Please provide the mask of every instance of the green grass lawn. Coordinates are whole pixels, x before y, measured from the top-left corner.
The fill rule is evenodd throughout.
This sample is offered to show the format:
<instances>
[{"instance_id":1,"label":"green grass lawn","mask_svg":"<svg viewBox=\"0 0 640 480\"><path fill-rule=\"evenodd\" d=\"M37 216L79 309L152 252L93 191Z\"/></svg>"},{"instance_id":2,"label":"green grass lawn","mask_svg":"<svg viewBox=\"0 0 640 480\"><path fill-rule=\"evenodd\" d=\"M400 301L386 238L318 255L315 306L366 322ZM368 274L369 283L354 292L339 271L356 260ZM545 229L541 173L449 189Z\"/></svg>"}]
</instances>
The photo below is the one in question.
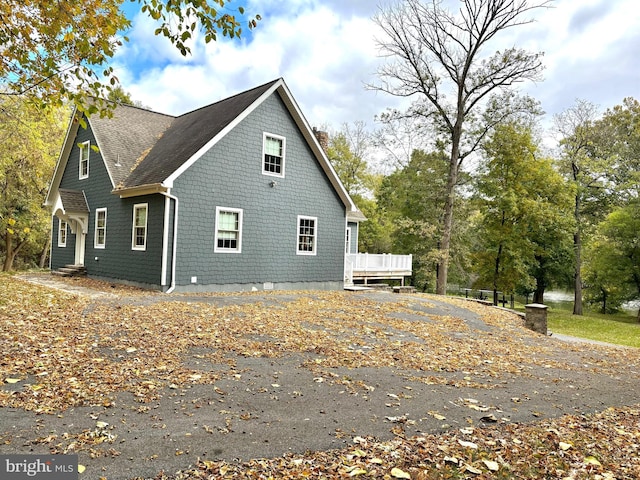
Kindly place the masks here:
<instances>
[{"instance_id":1,"label":"green grass lawn","mask_svg":"<svg viewBox=\"0 0 640 480\"><path fill-rule=\"evenodd\" d=\"M640 324L637 320L637 316L627 312L606 315L598 313L587 312L582 316L577 316L564 309L551 307L548 313L548 328L551 332L633 347L640 348Z\"/></svg>"},{"instance_id":2,"label":"green grass lawn","mask_svg":"<svg viewBox=\"0 0 640 480\"><path fill-rule=\"evenodd\" d=\"M548 328L550 332L627 346L640 348L640 325L638 321L637 312L626 311L615 314L603 314L590 311L585 306L584 315L576 316L572 314L573 303L568 301L562 302L545 302L548 307ZM516 302L514 310L525 312L524 304Z\"/></svg>"}]
</instances>

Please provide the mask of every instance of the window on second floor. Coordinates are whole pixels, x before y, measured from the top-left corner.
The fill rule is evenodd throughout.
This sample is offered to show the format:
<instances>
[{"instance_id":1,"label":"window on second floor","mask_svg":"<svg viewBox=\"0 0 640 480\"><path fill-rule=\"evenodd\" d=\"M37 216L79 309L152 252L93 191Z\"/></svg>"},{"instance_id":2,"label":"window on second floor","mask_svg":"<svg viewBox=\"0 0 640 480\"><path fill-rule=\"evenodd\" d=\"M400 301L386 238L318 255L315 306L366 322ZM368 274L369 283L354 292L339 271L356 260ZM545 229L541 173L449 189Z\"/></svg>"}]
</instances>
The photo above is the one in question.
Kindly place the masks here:
<instances>
[{"instance_id":1,"label":"window on second floor","mask_svg":"<svg viewBox=\"0 0 640 480\"><path fill-rule=\"evenodd\" d=\"M134 205L133 216L132 243L132 250L146 250L147 228L147 218L148 204L138 204Z\"/></svg>"},{"instance_id":2,"label":"window on second floor","mask_svg":"<svg viewBox=\"0 0 640 480\"><path fill-rule=\"evenodd\" d=\"M284 177L285 167L285 153L286 141L284 137L266 133L264 133L263 142L263 174L281 177Z\"/></svg>"},{"instance_id":3,"label":"window on second floor","mask_svg":"<svg viewBox=\"0 0 640 480\"><path fill-rule=\"evenodd\" d=\"M97 248L105 248L106 242L106 232L107 208L100 208L96 210L95 224L94 247Z\"/></svg>"},{"instance_id":4,"label":"window on second floor","mask_svg":"<svg viewBox=\"0 0 640 480\"><path fill-rule=\"evenodd\" d=\"M89 174L89 160L90 144L90 140L79 145L79 179L83 179L88 178Z\"/></svg>"}]
</instances>

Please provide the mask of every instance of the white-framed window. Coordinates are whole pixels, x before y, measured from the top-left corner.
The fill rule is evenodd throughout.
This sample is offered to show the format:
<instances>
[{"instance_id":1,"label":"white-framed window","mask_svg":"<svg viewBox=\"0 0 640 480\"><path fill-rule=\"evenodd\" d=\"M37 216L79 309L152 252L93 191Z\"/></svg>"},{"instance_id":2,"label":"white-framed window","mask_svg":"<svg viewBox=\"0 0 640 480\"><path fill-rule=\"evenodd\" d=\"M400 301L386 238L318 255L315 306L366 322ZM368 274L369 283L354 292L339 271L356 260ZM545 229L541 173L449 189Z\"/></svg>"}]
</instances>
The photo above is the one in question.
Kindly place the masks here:
<instances>
[{"instance_id":1,"label":"white-framed window","mask_svg":"<svg viewBox=\"0 0 640 480\"><path fill-rule=\"evenodd\" d=\"M298 224L297 245L297 255L316 255L317 249L317 217L298 216L297 226Z\"/></svg>"},{"instance_id":2,"label":"white-framed window","mask_svg":"<svg viewBox=\"0 0 640 480\"><path fill-rule=\"evenodd\" d=\"M285 171L285 162L286 140L284 137L268 133L263 133L263 174L280 177L284 177Z\"/></svg>"},{"instance_id":3,"label":"white-framed window","mask_svg":"<svg viewBox=\"0 0 640 480\"><path fill-rule=\"evenodd\" d=\"M214 252L219 253L241 253L242 241L242 233L243 211L242 209L222 207L216 207L215 233L214 244Z\"/></svg>"},{"instance_id":4,"label":"white-framed window","mask_svg":"<svg viewBox=\"0 0 640 480\"><path fill-rule=\"evenodd\" d=\"M147 230L148 204L144 203L145 204L136 204L133 208L133 218L132 241L132 250L146 250Z\"/></svg>"},{"instance_id":5,"label":"white-framed window","mask_svg":"<svg viewBox=\"0 0 640 480\"><path fill-rule=\"evenodd\" d=\"M345 243L345 253L349 254L351 251L352 230L352 229L350 226L346 228Z\"/></svg>"},{"instance_id":6,"label":"white-framed window","mask_svg":"<svg viewBox=\"0 0 640 480\"><path fill-rule=\"evenodd\" d=\"M90 145L90 141L87 141L79 145L79 179L83 179L88 178L89 174L89 159Z\"/></svg>"},{"instance_id":7,"label":"white-framed window","mask_svg":"<svg viewBox=\"0 0 640 480\"><path fill-rule=\"evenodd\" d=\"M58 239L58 247L66 247L67 235L67 222L63 220L59 220Z\"/></svg>"},{"instance_id":8,"label":"white-framed window","mask_svg":"<svg viewBox=\"0 0 640 480\"><path fill-rule=\"evenodd\" d=\"M94 244L94 248L105 248L106 242L106 232L107 212L107 208L97 208L96 211L95 221Z\"/></svg>"}]
</instances>

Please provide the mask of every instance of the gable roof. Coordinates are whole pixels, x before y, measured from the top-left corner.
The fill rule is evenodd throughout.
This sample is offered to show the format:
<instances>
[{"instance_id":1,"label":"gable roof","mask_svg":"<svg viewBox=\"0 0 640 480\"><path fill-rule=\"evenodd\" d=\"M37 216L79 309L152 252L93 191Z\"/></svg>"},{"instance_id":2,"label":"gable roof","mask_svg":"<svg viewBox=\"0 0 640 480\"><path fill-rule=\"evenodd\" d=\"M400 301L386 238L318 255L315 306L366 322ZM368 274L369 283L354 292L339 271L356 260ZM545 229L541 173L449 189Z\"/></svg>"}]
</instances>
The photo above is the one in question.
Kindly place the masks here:
<instances>
[{"instance_id":1,"label":"gable roof","mask_svg":"<svg viewBox=\"0 0 640 480\"><path fill-rule=\"evenodd\" d=\"M294 120L333 187L349 213L358 211L344 187L282 78L280 78L180 116L174 117L127 105L117 105L112 118L93 116L87 119L94 135L112 183L113 193L125 198L152 193L166 193L172 188L173 181L272 94L278 94ZM52 181L45 205L53 205L79 124L74 114Z\"/></svg>"},{"instance_id":2,"label":"gable roof","mask_svg":"<svg viewBox=\"0 0 640 480\"><path fill-rule=\"evenodd\" d=\"M114 188L121 183L125 181L142 156L154 146L174 121L175 117L127 105L118 105L114 110L112 118L105 117L101 118L97 115L90 117L89 122L108 171Z\"/></svg>"},{"instance_id":3,"label":"gable roof","mask_svg":"<svg viewBox=\"0 0 640 480\"><path fill-rule=\"evenodd\" d=\"M181 167L211 140L236 119L277 82L276 80L175 118L171 125L148 153L119 187L126 188L159 183L163 182Z\"/></svg>"}]
</instances>

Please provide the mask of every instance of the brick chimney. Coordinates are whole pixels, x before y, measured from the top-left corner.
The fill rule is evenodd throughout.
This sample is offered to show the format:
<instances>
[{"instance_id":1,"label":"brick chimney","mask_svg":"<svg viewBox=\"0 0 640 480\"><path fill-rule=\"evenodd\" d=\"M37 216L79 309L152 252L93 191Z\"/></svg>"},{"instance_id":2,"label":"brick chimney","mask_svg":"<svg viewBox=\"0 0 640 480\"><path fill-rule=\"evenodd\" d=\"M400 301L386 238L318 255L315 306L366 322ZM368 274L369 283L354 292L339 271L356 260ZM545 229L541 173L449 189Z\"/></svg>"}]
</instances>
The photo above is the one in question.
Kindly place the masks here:
<instances>
[{"instance_id":1,"label":"brick chimney","mask_svg":"<svg viewBox=\"0 0 640 480\"><path fill-rule=\"evenodd\" d=\"M327 132L318 130L316 127L313 127L313 132L320 145L325 153L327 152L329 144L329 136Z\"/></svg>"}]
</instances>

